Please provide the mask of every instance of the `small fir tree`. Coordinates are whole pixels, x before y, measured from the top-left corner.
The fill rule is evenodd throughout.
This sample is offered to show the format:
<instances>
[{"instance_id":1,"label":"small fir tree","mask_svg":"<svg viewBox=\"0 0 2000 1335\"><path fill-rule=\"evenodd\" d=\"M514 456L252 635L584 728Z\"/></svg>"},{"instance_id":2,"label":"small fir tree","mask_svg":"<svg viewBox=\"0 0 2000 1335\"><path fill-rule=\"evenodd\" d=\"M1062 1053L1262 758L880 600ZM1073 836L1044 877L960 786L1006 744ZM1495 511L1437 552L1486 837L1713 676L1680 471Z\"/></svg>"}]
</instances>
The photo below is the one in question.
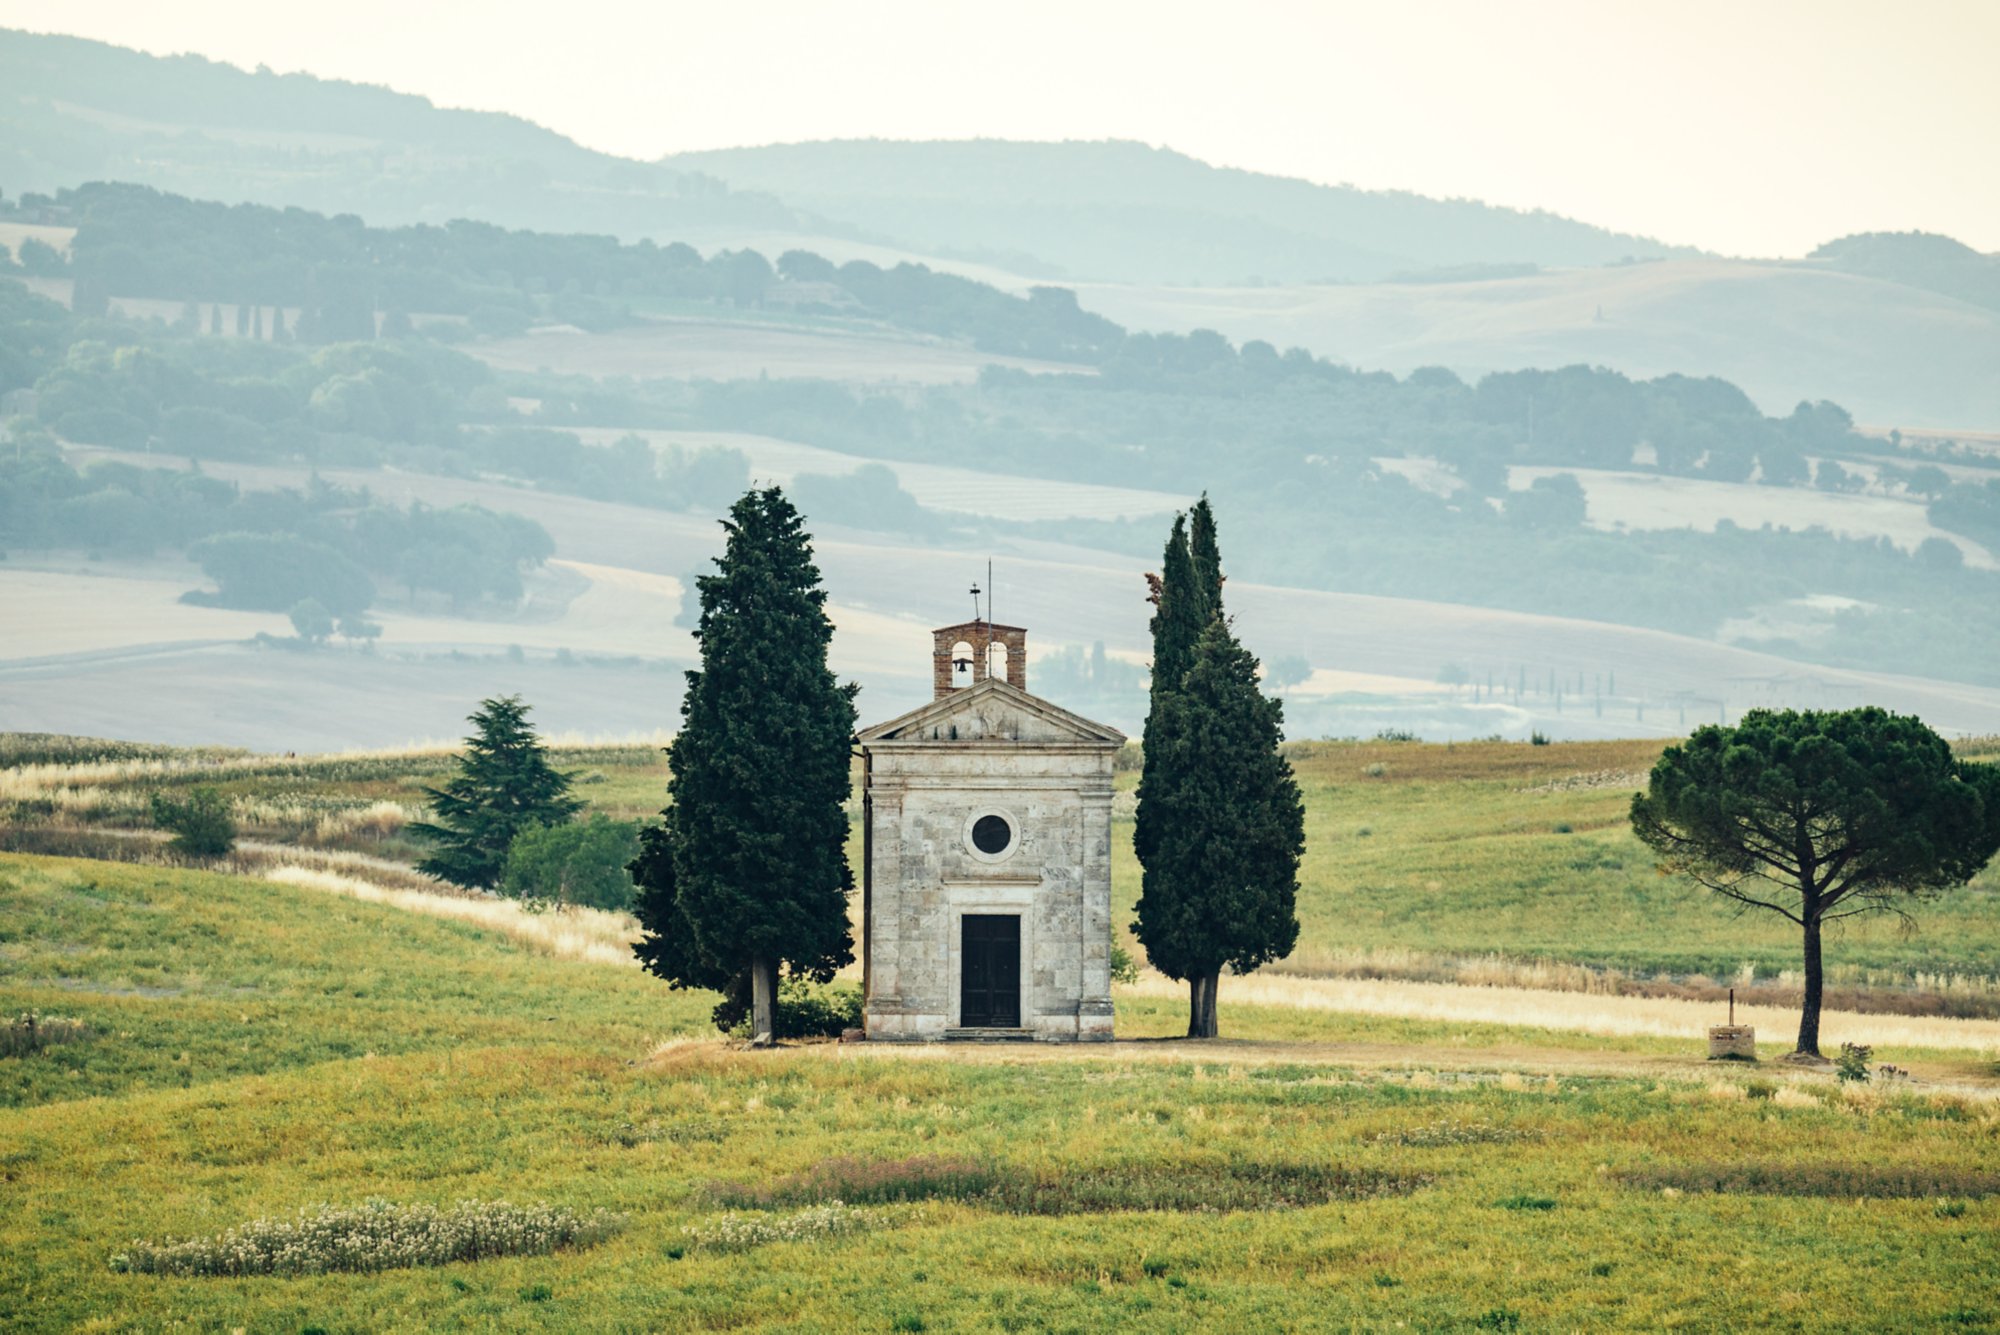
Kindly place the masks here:
<instances>
[{"instance_id":1,"label":"small fir tree","mask_svg":"<svg viewBox=\"0 0 2000 1335\"><path fill-rule=\"evenodd\" d=\"M441 789L424 789L431 800L435 820L410 826L412 833L436 843L436 852L416 864L421 873L468 888L489 889L499 884L511 845L521 832L533 826L566 823L585 803L568 796L573 775L558 771L549 763L547 751L527 721L529 709L517 695L485 700L469 720L475 731L466 740L458 774Z\"/></svg>"},{"instance_id":2,"label":"small fir tree","mask_svg":"<svg viewBox=\"0 0 2000 1335\"><path fill-rule=\"evenodd\" d=\"M1156 832L1152 861L1146 866L1134 929L1155 968L1190 983L1190 1037L1217 1037L1216 997L1223 966L1242 974L1289 953L1297 939L1296 872L1304 846L1304 805L1289 764L1279 751L1283 705L1259 690L1256 661L1218 617L1204 631L1180 690L1167 695L1148 746L1141 796L1153 805Z\"/></svg>"},{"instance_id":3,"label":"small fir tree","mask_svg":"<svg viewBox=\"0 0 2000 1335\"><path fill-rule=\"evenodd\" d=\"M682 727L669 752L671 802L659 826L647 830L632 869L637 888L634 908L646 933L634 950L647 969L678 987L716 988L726 995L716 1019L725 1028L740 1019L747 994L755 1035L777 1035L778 969L823 983L854 957L846 905L854 883L845 850L856 686L841 684L826 665L832 627L803 521L780 489L744 494L723 524L729 537L715 574L699 577L701 668L687 674Z\"/></svg>"}]
</instances>

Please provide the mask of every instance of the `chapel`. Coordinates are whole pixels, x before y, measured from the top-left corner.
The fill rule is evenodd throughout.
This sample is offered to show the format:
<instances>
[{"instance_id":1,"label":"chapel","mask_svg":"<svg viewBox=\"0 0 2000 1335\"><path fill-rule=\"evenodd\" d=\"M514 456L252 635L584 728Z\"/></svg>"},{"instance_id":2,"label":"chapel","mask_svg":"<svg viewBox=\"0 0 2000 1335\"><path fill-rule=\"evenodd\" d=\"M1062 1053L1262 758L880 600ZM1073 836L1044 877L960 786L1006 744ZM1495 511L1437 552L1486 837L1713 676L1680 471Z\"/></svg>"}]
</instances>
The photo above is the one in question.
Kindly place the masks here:
<instances>
[{"instance_id":1,"label":"chapel","mask_svg":"<svg viewBox=\"0 0 2000 1335\"><path fill-rule=\"evenodd\" d=\"M997 1040L1102 1041L1111 1039L1111 817L1114 757L1125 736L1027 692L1026 631L976 619L933 631L933 699L922 707L856 734L863 761L863 894L864 1030L869 1041Z\"/></svg>"}]
</instances>

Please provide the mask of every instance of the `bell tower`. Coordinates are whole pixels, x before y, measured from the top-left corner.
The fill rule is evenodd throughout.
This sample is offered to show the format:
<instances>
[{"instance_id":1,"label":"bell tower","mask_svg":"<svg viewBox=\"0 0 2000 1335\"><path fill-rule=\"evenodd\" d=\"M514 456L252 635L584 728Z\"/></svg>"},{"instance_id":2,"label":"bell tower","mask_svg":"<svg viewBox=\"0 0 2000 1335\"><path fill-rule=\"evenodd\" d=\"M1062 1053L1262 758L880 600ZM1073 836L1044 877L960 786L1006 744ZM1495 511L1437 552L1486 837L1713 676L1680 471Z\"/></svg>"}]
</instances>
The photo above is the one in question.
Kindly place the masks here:
<instances>
[{"instance_id":1,"label":"bell tower","mask_svg":"<svg viewBox=\"0 0 2000 1335\"><path fill-rule=\"evenodd\" d=\"M1026 629L980 620L934 629L934 700L995 676L1017 689L1026 690Z\"/></svg>"}]
</instances>

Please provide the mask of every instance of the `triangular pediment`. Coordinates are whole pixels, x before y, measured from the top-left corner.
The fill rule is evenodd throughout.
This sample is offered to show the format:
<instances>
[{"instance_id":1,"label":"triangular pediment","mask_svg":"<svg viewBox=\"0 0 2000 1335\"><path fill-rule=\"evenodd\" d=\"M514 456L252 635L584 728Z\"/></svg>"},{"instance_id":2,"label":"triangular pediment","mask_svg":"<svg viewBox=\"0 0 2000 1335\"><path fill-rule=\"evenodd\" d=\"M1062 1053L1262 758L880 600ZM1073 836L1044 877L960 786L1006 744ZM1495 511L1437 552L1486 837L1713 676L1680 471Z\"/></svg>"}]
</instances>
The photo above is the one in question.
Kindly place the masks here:
<instances>
[{"instance_id":1,"label":"triangular pediment","mask_svg":"<svg viewBox=\"0 0 2000 1335\"><path fill-rule=\"evenodd\" d=\"M897 718L858 732L858 742L1004 741L1031 744L1071 743L1122 744L1126 736L1117 730L1082 717L993 677L956 691Z\"/></svg>"}]
</instances>

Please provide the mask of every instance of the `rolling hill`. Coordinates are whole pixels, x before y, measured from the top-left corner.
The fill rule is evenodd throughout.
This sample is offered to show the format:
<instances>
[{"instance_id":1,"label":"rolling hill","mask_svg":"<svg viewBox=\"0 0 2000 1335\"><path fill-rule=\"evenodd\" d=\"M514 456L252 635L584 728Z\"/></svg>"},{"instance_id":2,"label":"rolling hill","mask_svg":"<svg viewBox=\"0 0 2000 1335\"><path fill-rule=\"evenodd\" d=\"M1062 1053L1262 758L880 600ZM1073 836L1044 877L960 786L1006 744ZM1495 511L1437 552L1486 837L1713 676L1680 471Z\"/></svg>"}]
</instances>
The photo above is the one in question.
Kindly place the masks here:
<instances>
[{"instance_id":1,"label":"rolling hill","mask_svg":"<svg viewBox=\"0 0 2000 1335\"><path fill-rule=\"evenodd\" d=\"M775 194L816 214L924 251L983 260L1049 276L1122 282L1235 283L1253 275L1276 281L1371 281L1410 271L1489 265L1572 266L1695 253L1542 212L1525 213L1468 200L1438 200L1404 192L1368 191L1214 166L1179 152L1125 141L1043 143L990 140L935 142L868 140L789 144L675 155L664 162L727 181L737 189Z\"/></svg>"},{"instance_id":2,"label":"rolling hill","mask_svg":"<svg viewBox=\"0 0 2000 1335\"><path fill-rule=\"evenodd\" d=\"M645 163L595 152L516 116L446 109L390 89L236 68L190 56L161 58L82 39L0 30L0 185L12 195L120 179L205 198L358 213L377 226L467 218L518 227L686 242L705 251L756 246L773 259L792 247L889 266L909 258L1019 292L1053 277L1084 286L1084 305L1138 330L1218 329L1235 338L1299 344L1358 366L1403 371L1435 363L1468 375L1532 365L1603 364L1639 377L1674 372L1730 378L1775 412L1802 400L1832 399L1881 426L1975 429L2000 424L2000 313L1994 309L1995 261L1938 236L1862 236L1831 242L1806 263L1734 262L1549 214L1309 182L1216 167L1176 152L1128 142L820 142L710 151Z\"/></svg>"},{"instance_id":3,"label":"rolling hill","mask_svg":"<svg viewBox=\"0 0 2000 1335\"><path fill-rule=\"evenodd\" d=\"M554 132L511 115L439 108L426 99L381 88L261 69L250 72L192 55L164 58L77 37L0 30L0 182L13 195L102 180L125 180L233 203L254 202L363 215L382 224L472 218L514 226L635 235L800 226L794 211L770 197L734 193L713 178L593 152Z\"/></svg>"},{"instance_id":4,"label":"rolling hill","mask_svg":"<svg viewBox=\"0 0 2000 1335\"><path fill-rule=\"evenodd\" d=\"M1405 373L1427 365L1445 365L1466 378L1526 366L1596 365L1644 378L1671 373L1718 375L1740 386L1768 413L1785 413L1801 401L1833 398L1865 421L1904 427L1968 428L2000 421L2000 309L1878 275L1839 271L1827 264L1674 259L1465 282L1206 287L1104 283L1079 286L1081 304L1133 329L1184 331L1208 327L1233 338L1303 346L1365 368Z\"/></svg>"}]
</instances>

